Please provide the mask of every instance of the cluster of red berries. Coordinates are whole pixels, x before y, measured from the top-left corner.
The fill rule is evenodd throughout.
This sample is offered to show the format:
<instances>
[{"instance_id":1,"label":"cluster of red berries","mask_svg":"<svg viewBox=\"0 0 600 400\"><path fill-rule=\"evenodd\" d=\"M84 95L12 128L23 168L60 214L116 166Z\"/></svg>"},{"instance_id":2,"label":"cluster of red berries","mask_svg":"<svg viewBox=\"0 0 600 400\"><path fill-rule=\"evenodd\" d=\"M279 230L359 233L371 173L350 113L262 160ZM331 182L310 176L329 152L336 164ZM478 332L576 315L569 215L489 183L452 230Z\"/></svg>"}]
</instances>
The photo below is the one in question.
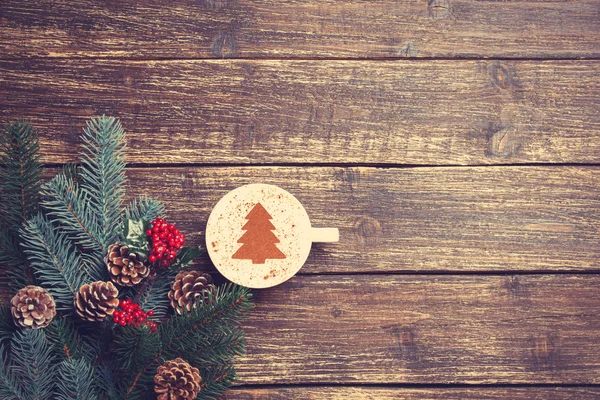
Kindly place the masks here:
<instances>
[{"instance_id":1,"label":"cluster of red berries","mask_svg":"<svg viewBox=\"0 0 600 400\"><path fill-rule=\"evenodd\" d=\"M124 326L128 325L138 327L141 325L145 325L149 327L151 331L155 332L157 329L157 324L146 318L154 316L154 312L150 310L146 312L140 308L138 304L134 303L129 299L119 301L118 309L113 312L113 321L117 324Z\"/></svg>"},{"instance_id":2,"label":"cluster of red berries","mask_svg":"<svg viewBox=\"0 0 600 400\"><path fill-rule=\"evenodd\" d=\"M166 221L159 217L152 222L152 228L147 230L146 233L151 243L151 251L149 257L149 261L153 264L157 264L158 266L167 267L171 264L177 255L178 250L183 246L186 237L172 224L166 222Z\"/></svg>"}]
</instances>

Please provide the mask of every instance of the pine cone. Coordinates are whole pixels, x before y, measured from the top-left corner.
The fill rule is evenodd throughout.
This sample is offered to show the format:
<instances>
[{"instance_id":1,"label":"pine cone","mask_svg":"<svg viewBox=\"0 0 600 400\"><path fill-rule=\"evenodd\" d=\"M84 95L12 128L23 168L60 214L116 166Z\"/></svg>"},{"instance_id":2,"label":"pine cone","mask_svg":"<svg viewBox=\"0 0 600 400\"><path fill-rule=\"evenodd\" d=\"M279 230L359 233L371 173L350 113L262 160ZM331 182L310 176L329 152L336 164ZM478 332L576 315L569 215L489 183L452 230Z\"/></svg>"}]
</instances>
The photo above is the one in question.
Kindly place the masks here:
<instances>
[{"instance_id":1,"label":"pine cone","mask_svg":"<svg viewBox=\"0 0 600 400\"><path fill-rule=\"evenodd\" d=\"M173 360L167 361L162 365L157 368L157 373L154 378L154 390L158 395L156 400L194 400L200 391L200 387L201 377L198 369L192 366L179 357Z\"/></svg>"},{"instance_id":2,"label":"pine cone","mask_svg":"<svg viewBox=\"0 0 600 400\"><path fill-rule=\"evenodd\" d=\"M186 311L191 311L192 307L196 308L196 303L208 300L208 294L214 291L215 287L212 283L212 277L208 274L196 271L183 271L177 275L172 285L168 296L171 302L171 306L175 310L177 314L181 315Z\"/></svg>"},{"instance_id":3,"label":"pine cone","mask_svg":"<svg viewBox=\"0 0 600 400\"><path fill-rule=\"evenodd\" d=\"M108 315L112 315L119 303L118 296L119 292L112 282L97 281L90 284L84 284L79 290L75 298L75 311L81 318L90 321L103 321Z\"/></svg>"},{"instance_id":4,"label":"pine cone","mask_svg":"<svg viewBox=\"0 0 600 400\"><path fill-rule=\"evenodd\" d=\"M128 246L117 243L108 246L108 252L104 260L107 266L112 281L118 285L131 287L139 283L150 274L150 268L141 260L137 254L131 253Z\"/></svg>"},{"instance_id":5,"label":"pine cone","mask_svg":"<svg viewBox=\"0 0 600 400\"><path fill-rule=\"evenodd\" d=\"M51 294L41 287L30 285L19 290L17 294L11 299L11 310L14 321L17 326L25 328L37 329L48 326L56 314L56 307L55 302Z\"/></svg>"}]
</instances>

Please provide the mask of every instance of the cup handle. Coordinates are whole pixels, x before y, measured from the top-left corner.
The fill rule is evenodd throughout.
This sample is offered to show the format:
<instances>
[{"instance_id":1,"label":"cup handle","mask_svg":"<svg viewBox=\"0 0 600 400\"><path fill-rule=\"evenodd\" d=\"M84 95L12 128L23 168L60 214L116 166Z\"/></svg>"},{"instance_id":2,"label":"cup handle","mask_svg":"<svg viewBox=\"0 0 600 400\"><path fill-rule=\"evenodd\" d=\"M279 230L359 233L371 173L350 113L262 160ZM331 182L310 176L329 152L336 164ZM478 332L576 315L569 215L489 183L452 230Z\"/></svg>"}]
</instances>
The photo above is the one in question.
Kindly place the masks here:
<instances>
[{"instance_id":1,"label":"cup handle","mask_svg":"<svg viewBox=\"0 0 600 400\"><path fill-rule=\"evenodd\" d=\"M311 228L310 235L311 242L315 243L318 242L324 243L333 242L339 242L339 232L338 228Z\"/></svg>"}]
</instances>

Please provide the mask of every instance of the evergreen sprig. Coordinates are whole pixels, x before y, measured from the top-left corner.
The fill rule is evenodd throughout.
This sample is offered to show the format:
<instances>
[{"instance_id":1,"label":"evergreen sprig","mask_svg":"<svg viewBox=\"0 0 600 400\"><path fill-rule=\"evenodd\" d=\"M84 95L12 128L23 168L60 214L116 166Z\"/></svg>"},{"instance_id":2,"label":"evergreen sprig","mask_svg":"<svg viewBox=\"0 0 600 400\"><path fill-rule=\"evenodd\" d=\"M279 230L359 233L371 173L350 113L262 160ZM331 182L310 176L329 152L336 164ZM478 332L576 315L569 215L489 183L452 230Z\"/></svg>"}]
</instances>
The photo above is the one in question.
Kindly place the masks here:
<instances>
[{"instance_id":1,"label":"evergreen sprig","mask_svg":"<svg viewBox=\"0 0 600 400\"><path fill-rule=\"evenodd\" d=\"M43 214L39 214L28 220L22 231L22 238L25 251L39 281L53 296L57 304L57 309L69 310L73 308L74 297L82 285L91 281L91 277L87 273L85 266L75 246L64 232L59 231Z\"/></svg>"},{"instance_id":2,"label":"evergreen sprig","mask_svg":"<svg viewBox=\"0 0 600 400\"><path fill-rule=\"evenodd\" d=\"M167 268L166 270L159 272L155 278L147 280L146 284L141 286L138 290L138 300L137 302L140 307L147 310L153 310L156 318L160 319L166 316L170 307L170 301L168 297L172 282L174 281L178 272Z\"/></svg>"},{"instance_id":3,"label":"evergreen sprig","mask_svg":"<svg viewBox=\"0 0 600 400\"><path fill-rule=\"evenodd\" d=\"M0 265L4 266L9 268L9 275L14 287L20 287L26 284L34 283L34 277L27 268L27 260L19 246L19 229L26 220L37 211L40 195L40 187L42 168L39 158L39 139L38 134L28 121L19 120L12 123L4 125L0 132Z\"/></svg>"},{"instance_id":4,"label":"evergreen sprig","mask_svg":"<svg viewBox=\"0 0 600 400\"><path fill-rule=\"evenodd\" d=\"M9 352L5 346L0 345L0 398L8 400L24 400L28 398L24 386L25 382L21 381L20 376L16 374L13 368L13 364L9 357Z\"/></svg>"},{"instance_id":5,"label":"evergreen sprig","mask_svg":"<svg viewBox=\"0 0 600 400\"><path fill-rule=\"evenodd\" d=\"M87 205L95 215L98 226L99 242L103 257L106 253L107 247L115 241L118 236L120 226L117 222L121 220L125 180L125 134L120 122L116 118L103 116L91 120L87 125L82 136L84 151L81 158L82 165L79 175L81 179L81 188L91 196Z\"/></svg>"},{"instance_id":6,"label":"evergreen sprig","mask_svg":"<svg viewBox=\"0 0 600 400\"><path fill-rule=\"evenodd\" d=\"M0 191L2 200L0 204L0 220L11 227L18 227L31 215L37 211L42 167L39 161L39 139L36 130L26 121L21 120L5 125L0 137Z\"/></svg>"},{"instance_id":7,"label":"evergreen sprig","mask_svg":"<svg viewBox=\"0 0 600 400\"><path fill-rule=\"evenodd\" d=\"M11 315L10 306L2 304L0 307L0 344L9 342L16 328Z\"/></svg>"},{"instance_id":8,"label":"evergreen sprig","mask_svg":"<svg viewBox=\"0 0 600 400\"><path fill-rule=\"evenodd\" d=\"M244 335L237 323L251 306L251 295L248 289L233 285L221 286L204 301L199 301L193 311L181 316L173 316L168 293L178 271L199 254L199 248L183 248L171 268L159 269L139 285L119 288L121 299L130 298L145 310L153 310L155 321L159 322L157 332L149 325L121 327L108 320L101 323L86 322L73 317L74 298L83 284L109 278L104 259L109 245L118 242L126 244L142 255L149 242L144 232L150 221L165 214L164 204L142 196L123 208L125 180L124 133L118 120L105 116L90 120L82 136L84 143L80 166L67 166L52 179L40 186L37 133L26 123L19 122L7 127L0 138L0 196L0 265L14 266L14 283L20 287L33 282L53 294L59 312L47 328L34 330L15 329L9 307L0 305L0 399L37 400L97 399L102 400L123 399L138 400L154 398L153 379L158 366L168 360L180 357L199 369L202 377L201 391L197 399L214 398L228 388L235 380L234 357L244 352Z\"/></svg>"},{"instance_id":9,"label":"evergreen sprig","mask_svg":"<svg viewBox=\"0 0 600 400\"><path fill-rule=\"evenodd\" d=\"M160 345L158 349L154 348L137 347L136 352L142 354L144 359L151 360L144 367L137 370L130 369L134 374L127 392L129 400L150 387L158 366L167 360L181 357L189 362L190 356L198 352L213 352L210 363L204 364L209 359L203 359L201 364L196 359L195 367L204 368L208 365L214 365L227 366L235 356L243 354L245 347L242 335L234 336L236 340L223 346L211 350L207 348L218 342L220 335L231 335L242 316L252 307L251 294L247 288L231 284L227 284L218 288L214 294L209 295L208 301L198 304L196 309L183 316L175 316L159 326ZM120 360L128 365L133 364L124 358ZM208 386L210 380L202 379ZM128 346L127 342L122 344Z\"/></svg>"},{"instance_id":10,"label":"evergreen sprig","mask_svg":"<svg viewBox=\"0 0 600 400\"><path fill-rule=\"evenodd\" d=\"M26 395L25 399L51 400L53 395L55 380L55 371L52 366L55 359L45 333L43 329L19 330L13 336L11 347L11 370L23 384L23 388Z\"/></svg>"},{"instance_id":11,"label":"evergreen sprig","mask_svg":"<svg viewBox=\"0 0 600 400\"><path fill-rule=\"evenodd\" d=\"M57 358L62 359L77 359L85 358L91 361L94 354L94 350L82 337L73 323L65 317L60 318L56 317L46 330L48 331L48 339L53 351Z\"/></svg>"},{"instance_id":12,"label":"evergreen sprig","mask_svg":"<svg viewBox=\"0 0 600 400\"><path fill-rule=\"evenodd\" d=\"M56 400L78 400L82 399L91 400L95 400L98 398L94 384L94 379L95 370L92 364L84 358L79 359L67 359L62 361L58 367L57 393Z\"/></svg>"},{"instance_id":13,"label":"evergreen sprig","mask_svg":"<svg viewBox=\"0 0 600 400\"><path fill-rule=\"evenodd\" d=\"M43 199L40 204L46 209L46 215L59 225L60 229L65 232L74 243L82 248L81 256L86 259L89 269L89 274L95 280L102 280L105 275L105 269L102 258L102 246L100 228L96 214L89 206L92 194L82 190L69 173L70 168L59 173L52 179L42 186Z\"/></svg>"},{"instance_id":14,"label":"evergreen sprig","mask_svg":"<svg viewBox=\"0 0 600 400\"><path fill-rule=\"evenodd\" d=\"M154 199L143 196L142 195L141 197L132 201L125 210L125 219L122 224L123 226L127 220L140 220L151 221L162 215L165 215L165 208L164 204Z\"/></svg>"}]
</instances>

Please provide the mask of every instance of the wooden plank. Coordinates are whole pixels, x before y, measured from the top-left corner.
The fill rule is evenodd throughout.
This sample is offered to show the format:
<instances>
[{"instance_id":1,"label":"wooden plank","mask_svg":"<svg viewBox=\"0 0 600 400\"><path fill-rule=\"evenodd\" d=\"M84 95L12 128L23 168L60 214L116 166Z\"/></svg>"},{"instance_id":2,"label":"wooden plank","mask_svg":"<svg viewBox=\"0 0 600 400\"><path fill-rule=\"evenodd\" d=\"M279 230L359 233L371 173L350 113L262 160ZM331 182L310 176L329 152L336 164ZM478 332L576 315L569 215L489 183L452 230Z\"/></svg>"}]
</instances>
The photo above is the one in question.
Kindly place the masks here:
<instances>
[{"instance_id":1,"label":"wooden plank","mask_svg":"<svg viewBox=\"0 0 600 400\"><path fill-rule=\"evenodd\" d=\"M598 399L600 395L600 389L596 388L496 388L467 388L445 389L440 388L424 389L409 388L361 387L321 387L301 386L289 388L232 389L224 395L224 399L239 400L282 400L286 399L307 400L407 400L422 400L429 399L458 400L468 399L489 400L495 399L500 400L510 399L517 400L543 400L554 399L569 400Z\"/></svg>"},{"instance_id":2,"label":"wooden plank","mask_svg":"<svg viewBox=\"0 0 600 400\"><path fill-rule=\"evenodd\" d=\"M512 1L508 2L457 0L383 0L366 2L358 0L337 1L309 0L288 2L217 0L181 0L175 5L165 0L127 1L104 1L3 0L0 4L0 53L7 57L37 56L56 57L208 58L241 57L480 57L600 57L600 30L598 22L599 0Z\"/></svg>"},{"instance_id":3,"label":"wooden plank","mask_svg":"<svg viewBox=\"0 0 600 400\"><path fill-rule=\"evenodd\" d=\"M340 229L340 243L315 245L301 273L345 273L435 271L469 272L476 271L598 271L600 267L600 247L597 240L600 227L600 200L597 189L600 184L600 167L553 167L407 168L403 169L274 167L190 168L133 168L128 171L130 194L148 194L166 202L170 217L188 236L190 243L204 244L204 231L208 215L219 199L232 189L248 183L266 183L278 185L294 194L305 207L314 227L336 227ZM208 256L201 259L201 265L209 265Z\"/></svg>"},{"instance_id":4,"label":"wooden plank","mask_svg":"<svg viewBox=\"0 0 600 400\"><path fill-rule=\"evenodd\" d=\"M246 333L248 354L236 364L242 383L251 384L365 383L474 384L528 383L565 384L600 384L600 275L452 276L363 276L309 276L296 277L280 286L255 292L257 306L243 325Z\"/></svg>"},{"instance_id":5,"label":"wooden plank","mask_svg":"<svg viewBox=\"0 0 600 400\"><path fill-rule=\"evenodd\" d=\"M600 61L427 61L368 62L354 61L108 61L22 60L0 62L0 120L21 117L29 117L43 132L44 162L62 163L73 158L84 121L102 113L120 117L129 133L130 147L129 162L140 163L345 163L453 165L532 163L600 163Z\"/></svg>"}]
</instances>

